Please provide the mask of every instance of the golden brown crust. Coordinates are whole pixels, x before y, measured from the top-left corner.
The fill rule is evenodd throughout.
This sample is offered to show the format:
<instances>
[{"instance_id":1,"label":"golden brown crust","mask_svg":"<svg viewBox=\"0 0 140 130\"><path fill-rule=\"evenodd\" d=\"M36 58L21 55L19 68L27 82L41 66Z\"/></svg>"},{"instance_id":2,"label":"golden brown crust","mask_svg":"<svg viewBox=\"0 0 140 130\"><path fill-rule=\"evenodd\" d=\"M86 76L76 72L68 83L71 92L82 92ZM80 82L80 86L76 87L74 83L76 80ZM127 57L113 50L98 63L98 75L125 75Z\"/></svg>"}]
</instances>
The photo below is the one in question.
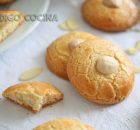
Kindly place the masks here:
<instances>
[{"instance_id":1,"label":"golden brown crust","mask_svg":"<svg viewBox=\"0 0 140 130\"><path fill-rule=\"evenodd\" d=\"M52 72L61 77L68 80L68 78L66 70L67 63L69 56L71 52L68 44L70 44L68 43L75 39L82 39L84 40L93 39L96 37L91 34L84 32L73 32L68 34L67 34L63 36L62 36L54 41L47 49L46 56L46 62L48 66L48 67Z\"/></svg>"},{"instance_id":2,"label":"golden brown crust","mask_svg":"<svg viewBox=\"0 0 140 130\"><path fill-rule=\"evenodd\" d=\"M92 102L95 102L101 104L114 104L119 102L126 98L130 93L133 87L134 81L135 76L133 67L131 63L126 55L121 49L109 42L101 39L97 39L95 40L90 40L84 43L83 43L72 52L72 54L69 59L67 67L67 72L70 80L79 93L87 99ZM119 65L118 71L115 73L107 75L101 74L103 73L98 72L96 67L97 61L101 56L108 56L113 57L118 61Z\"/></svg>"},{"instance_id":3,"label":"golden brown crust","mask_svg":"<svg viewBox=\"0 0 140 130\"><path fill-rule=\"evenodd\" d=\"M1 28L0 33L1 31L0 39L0 43L4 40L16 30L25 20L24 19L24 15L21 13L17 11L0 11L0 15L12 15L14 17L15 16L19 16L19 19L17 20L13 20L9 21L6 17L6 21L4 22L5 21L0 21L0 30Z\"/></svg>"},{"instance_id":4,"label":"golden brown crust","mask_svg":"<svg viewBox=\"0 0 140 130\"><path fill-rule=\"evenodd\" d=\"M40 111L41 108L55 103L63 99L63 95L58 89L51 85L47 83L39 82L29 82L27 83L23 83L12 86L8 88L4 91L2 95L6 98L13 101L14 102L23 106L30 110L34 111L32 112L36 112ZM26 99L28 99L28 100L32 98L34 99L34 98L38 100L38 98L41 98L41 101L44 101L46 97L47 101L43 103L42 103L40 107L36 109L33 109L35 108L31 105L27 105L29 104L25 103L26 100L22 100L23 96L23 94L26 94L26 97L30 97ZM20 92L20 96L22 96L22 98L20 98L20 101L22 102L18 102L19 98L18 100L19 94L18 96L17 98L17 93L18 95ZM14 100L13 98L14 96ZM37 102L33 102L35 103ZM32 104L34 105L36 104ZM49 100L50 99L52 100Z\"/></svg>"},{"instance_id":5,"label":"golden brown crust","mask_svg":"<svg viewBox=\"0 0 140 130\"><path fill-rule=\"evenodd\" d=\"M0 4L8 4L14 2L16 0L0 0Z\"/></svg>"},{"instance_id":6,"label":"golden brown crust","mask_svg":"<svg viewBox=\"0 0 140 130\"><path fill-rule=\"evenodd\" d=\"M87 125L86 126L87 130L94 130L91 126Z\"/></svg>"},{"instance_id":7,"label":"golden brown crust","mask_svg":"<svg viewBox=\"0 0 140 130\"><path fill-rule=\"evenodd\" d=\"M123 4L119 7L121 8L112 8L108 7L103 4L103 0L86 0L83 5L82 8L82 13L85 20L91 25L96 28L106 31L115 32L124 31L135 24L138 20L139 19L139 15L137 7L135 5L132 0L123 0Z\"/></svg>"},{"instance_id":8,"label":"golden brown crust","mask_svg":"<svg viewBox=\"0 0 140 130\"><path fill-rule=\"evenodd\" d=\"M33 129L34 130L57 130L55 129L62 130L95 130L90 126L86 125L81 122L77 120L69 119L55 119L57 120L50 121L43 124Z\"/></svg>"}]
</instances>

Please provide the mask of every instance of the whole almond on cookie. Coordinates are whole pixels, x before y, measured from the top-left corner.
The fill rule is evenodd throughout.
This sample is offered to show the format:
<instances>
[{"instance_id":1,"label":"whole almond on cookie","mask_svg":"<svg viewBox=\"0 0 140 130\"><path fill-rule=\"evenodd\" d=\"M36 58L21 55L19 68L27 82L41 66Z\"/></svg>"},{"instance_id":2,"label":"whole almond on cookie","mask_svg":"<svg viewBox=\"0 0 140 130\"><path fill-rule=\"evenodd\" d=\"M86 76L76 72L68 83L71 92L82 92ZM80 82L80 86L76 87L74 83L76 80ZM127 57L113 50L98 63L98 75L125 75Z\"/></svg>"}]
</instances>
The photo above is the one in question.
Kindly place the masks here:
<instances>
[{"instance_id":1,"label":"whole almond on cookie","mask_svg":"<svg viewBox=\"0 0 140 130\"><path fill-rule=\"evenodd\" d=\"M82 39L76 39L72 40L69 44L69 46L71 50L75 49L78 45L81 45L79 44L85 41Z\"/></svg>"},{"instance_id":2,"label":"whole almond on cookie","mask_svg":"<svg viewBox=\"0 0 140 130\"><path fill-rule=\"evenodd\" d=\"M96 39L92 40L88 40L82 43L77 47L75 49L70 56L68 61L67 68L68 77L73 85L79 93L81 95L91 102L94 102L100 104L113 104L118 103L126 98L130 93L133 87L135 76L134 68L131 62L125 53L118 47L112 43L108 41L96 37Z\"/></svg>"},{"instance_id":3,"label":"whole almond on cookie","mask_svg":"<svg viewBox=\"0 0 140 130\"><path fill-rule=\"evenodd\" d=\"M131 27L138 22L139 18L139 10L138 8L132 0L85 0L85 1L82 6L82 13L84 20L92 26L98 29L105 31L113 32L117 32L124 31Z\"/></svg>"},{"instance_id":4,"label":"whole almond on cookie","mask_svg":"<svg viewBox=\"0 0 140 130\"><path fill-rule=\"evenodd\" d=\"M115 58L108 56L104 56L100 57L97 61L97 63L96 67L99 72L105 75L110 75L108 74L116 73L118 70L119 65L117 60Z\"/></svg>"},{"instance_id":5,"label":"whole almond on cookie","mask_svg":"<svg viewBox=\"0 0 140 130\"><path fill-rule=\"evenodd\" d=\"M123 1L121 0L103 0L103 4L106 6L113 8L118 8L122 5Z\"/></svg>"},{"instance_id":6,"label":"whole almond on cookie","mask_svg":"<svg viewBox=\"0 0 140 130\"><path fill-rule=\"evenodd\" d=\"M67 62L68 61L70 54L71 54L73 49L82 42L86 40L97 38L95 36L89 33L85 32L80 32L76 31L74 32L73 32L66 34L62 36L57 39L52 43L50 45L47 49L46 54L46 62L49 69L50 70L55 74L60 77L68 80L67 71L66 72Z\"/></svg>"}]
</instances>

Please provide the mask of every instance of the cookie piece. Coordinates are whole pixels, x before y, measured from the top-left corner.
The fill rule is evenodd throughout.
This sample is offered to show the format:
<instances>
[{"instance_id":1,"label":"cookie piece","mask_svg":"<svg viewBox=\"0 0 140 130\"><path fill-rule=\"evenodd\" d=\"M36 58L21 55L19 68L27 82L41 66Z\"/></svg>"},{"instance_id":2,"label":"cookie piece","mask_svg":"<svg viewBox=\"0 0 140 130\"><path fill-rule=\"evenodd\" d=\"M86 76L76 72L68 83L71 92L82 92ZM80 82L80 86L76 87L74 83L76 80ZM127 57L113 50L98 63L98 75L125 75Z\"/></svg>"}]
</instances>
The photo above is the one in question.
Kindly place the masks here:
<instances>
[{"instance_id":1,"label":"cookie piece","mask_svg":"<svg viewBox=\"0 0 140 130\"><path fill-rule=\"evenodd\" d=\"M57 89L51 85L47 83L39 82L29 82L27 83L23 83L12 86L7 89L3 92L3 96L8 99L29 109L30 110L34 111L32 112L37 112L41 110L42 107L50 105L55 103L63 99L63 94Z\"/></svg>"},{"instance_id":2,"label":"cookie piece","mask_svg":"<svg viewBox=\"0 0 140 130\"><path fill-rule=\"evenodd\" d=\"M80 121L73 119L55 119L57 120L50 121L43 124L33 129L34 130L57 130L55 129L60 130L94 130L92 127L84 124Z\"/></svg>"},{"instance_id":3,"label":"cookie piece","mask_svg":"<svg viewBox=\"0 0 140 130\"><path fill-rule=\"evenodd\" d=\"M62 36L54 41L47 49L46 56L46 62L48 66L49 69L58 76L59 76L65 79L69 79L68 78L66 70L67 62L71 52L72 52L72 50L82 42L89 39L93 39L96 37L91 34L84 32L72 32Z\"/></svg>"},{"instance_id":4,"label":"cookie piece","mask_svg":"<svg viewBox=\"0 0 140 130\"><path fill-rule=\"evenodd\" d=\"M1 18L0 19L0 43L4 40L18 28L24 21L24 15L21 13L17 11L0 11Z\"/></svg>"},{"instance_id":5,"label":"cookie piece","mask_svg":"<svg viewBox=\"0 0 140 130\"><path fill-rule=\"evenodd\" d=\"M0 0L0 4L8 4L14 2L16 0Z\"/></svg>"},{"instance_id":6,"label":"cookie piece","mask_svg":"<svg viewBox=\"0 0 140 130\"><path fill-rule=\"evenodd\" d=\"M139 13L138 9L132 0L86 0L83 4L82 9L82 13L85 20L86 21L91 25L96 28L99 29L106 31L115 32L124 31L132 26L138 21L139 17Z\"/></svg>"},{"instance_id":7,"label":"cookie piece","mask_svg":"<svg viewBox=\"0 0 140 130\"><path fill-rule=\"evenodd\" d=\"M93 102L101 104L114 104L119 102L125 99L130 93L133 87L135 76L134 69L132 64L125 53L118 47L115 45L105 40L98 38L94 39L96 40L90 40L83 43L74 50L71 55L68 62L67 69L68 76L70 80L79 93L84 97L90 101Z\"/></svg>"}]
</instances>

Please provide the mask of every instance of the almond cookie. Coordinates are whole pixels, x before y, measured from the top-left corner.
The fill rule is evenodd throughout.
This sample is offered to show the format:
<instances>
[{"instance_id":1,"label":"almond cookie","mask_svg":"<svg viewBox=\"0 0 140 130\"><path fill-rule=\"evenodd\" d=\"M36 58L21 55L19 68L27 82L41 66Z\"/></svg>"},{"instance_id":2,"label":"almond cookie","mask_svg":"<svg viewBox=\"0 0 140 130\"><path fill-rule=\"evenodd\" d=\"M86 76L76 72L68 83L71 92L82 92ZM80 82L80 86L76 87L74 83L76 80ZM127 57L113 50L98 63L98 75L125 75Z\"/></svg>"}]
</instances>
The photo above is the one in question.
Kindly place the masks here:
<instances>
[{"instance_id":1,"label":"almond cookie","mask_svg":"<svg viewBox=\"0 0 140 130\"><path fill-rule=\"evenodd\" d=\"M0 43L4 40L18 28L24 21L24 15L21 13L17 11L0 11L0 17L1 15L0 24Z\"/></svg>"},{"instance_id":2,"label":"almond cookie","mask_svg":"<svg viewBox=\"0 0 140 130\"><path fill-rule=\"evenodd\" d=\"M6 4L14 2L16 0L0 0L0 4Z\"/></svg>"},{"instance_id":3,"label":"almond cookie","mask_svg":"<svg viewBox=\"0 0 140 130\"><path fill-rule=\"evenodd\" d=\"M68 78L66 70L67 62L71 52L72 52L73 49L81 43L85 41L86 40L90 39L94 39L96 37L91 34L84 32L73 32L62 36L54 41L47 49L46 56L46 62L48 66L48 67L52 72L61 77L65 79L69 79Z\"/></svg>"},{"instance_id":4,"label":"almond cookie","mask_svg":"<svg viewBox=\"0 0 140 130\"><path fill-rule=\"evenodd\" d=\"M118 47L115 45L105 40L98 38L94 39L96 40L90 40L83 43L74 50L71 55L68 62L67 69L68 76L70 80L79 93L84 97L90 101L93 102L101 104L114 104L119 102L125 99L130 93L133 87L135 76L134 69L132 64L125 53Z\"/></svg>"},{"instance_id":5,"label":"almond cookie","mask_svg":"<svg viewBox=\"0 0 140 130\"><path fill-rule=\"evenodd\" d=\"M139 16L138 9L132 0L86 0L83 5L82 8L82 13L84 18L88 23L94 27L95 27L102 30L107 31L113 32L124 31L134 25L138 20Z\"/></svg>"},{"instance_id":6,"label":"almond cookie","mask_svg":"<svg viewBox=\"0 0 140 130\"><path fill-rule=\"evenodd\" d=\"M63 94L57 89L51 85L47 83L39 82L32 82L28 83L23 83L12 86L7 89L3 92L3 96L8 99L15 102L16 103L25 107L28 109L34 111L32 112L37 112L41 110L42 107L50 105L55 103L63 99Z\"/></svg>"},{"instance_id":7,"label":"almond cookie","mask_svg":"<svg viewBox=\"0 0 140 130\"><path fill-rule=\"evenodd\" d=\"M81 121L73 119L55 119L57 120L50 121L43 124L33 129L34 130L95 130L90 126L86 125L81 122Z\"/></svg>"}]
</instances>

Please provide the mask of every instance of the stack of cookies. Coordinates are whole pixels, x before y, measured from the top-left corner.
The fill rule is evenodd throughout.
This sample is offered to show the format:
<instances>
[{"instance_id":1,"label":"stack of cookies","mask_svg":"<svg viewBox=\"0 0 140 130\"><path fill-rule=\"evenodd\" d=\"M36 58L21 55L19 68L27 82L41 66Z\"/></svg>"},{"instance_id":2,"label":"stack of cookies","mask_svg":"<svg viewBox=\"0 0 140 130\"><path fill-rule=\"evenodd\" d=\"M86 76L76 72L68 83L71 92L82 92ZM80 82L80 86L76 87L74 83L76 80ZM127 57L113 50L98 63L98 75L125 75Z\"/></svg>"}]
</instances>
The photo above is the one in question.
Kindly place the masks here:
<instances>
[{"instance_id":1,"label":"stack of cookies","mask_svg":"<svg viewBox=\"0 0 140 130\"><path fill-rule=\"evenodd\" d=\"M110 42L85 32L72 32L61 37L56 40L47 48L46 57L46 62L50 70L55 74L60 77L65 79L69 79L78 92L89 101L101 104L114 104L119 102L125 99L130 93L133 87L135 75L132 63L130 61L125 53L118 47L114 44Z\"/></svg>"}]
</instances>

